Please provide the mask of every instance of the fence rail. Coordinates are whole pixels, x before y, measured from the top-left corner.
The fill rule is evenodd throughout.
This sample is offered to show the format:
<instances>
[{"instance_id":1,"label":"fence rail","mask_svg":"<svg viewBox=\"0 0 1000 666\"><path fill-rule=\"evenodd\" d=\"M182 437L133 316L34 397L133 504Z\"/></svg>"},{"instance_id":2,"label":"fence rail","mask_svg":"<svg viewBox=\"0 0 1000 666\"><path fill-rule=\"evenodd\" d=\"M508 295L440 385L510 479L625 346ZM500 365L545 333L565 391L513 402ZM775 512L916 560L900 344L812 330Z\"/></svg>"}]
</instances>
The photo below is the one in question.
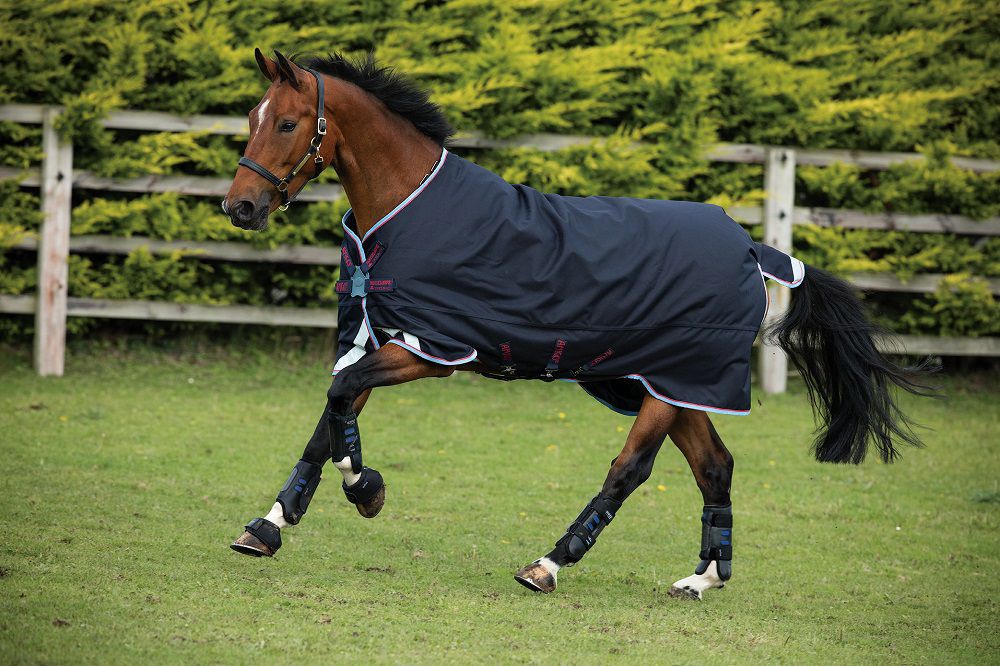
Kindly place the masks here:
<instances>
[{"instance_id":1,"label":"fence rail","mask_svg":"<svg viewBox=\"0 0 1000 666\"><path fill-rule=\"evenodd\" d=\"M961 235L1000 236L1000 218L978 220L962 216L942 214L918 214L870 213L863 211L814 207L794 207L792 223L796 225L813 224L821 226L854 229L894 230L922 233L952 233ZM72 174L73 188L130 193L174 193L192 196L224 197L232 180L224 178L152 175L133 178L116 178L99 176L85 170L74 170ZM342 186L335 184L320 183L307 186L297 199L305 202L336 201L344 196ZM23 187L39 187L42 182L41 170L0 167L0 180L17 179ZM763 224L763 208L737 206L727 209L730 215L744 223L754 225Z\"/></svg>"},{"instance_id":2,"label":"fence rail","mask_svg":"<svg viewBox=\"0 0 1000 666\"><path fill-rule=\"evenodd\" d=\"M182 240L168 241L141 236L123 237L104 235L71 236L69 247L71 253L127 255L143 247L152 254L164 255L181 252L198 259L256 263L278 263L335 267L340 265L341 253L339 247L294 245L288 245L267 249L258 249L245 243L226 241L192 241ZM919 274L905 280L891 274L877 273L854 273L847 277L859 290L910 293L931 293L937 290L941 282L947 276L940 274ZM16 250L37 251L39 244L35 238L26 238L13 245ZM983 279L992 294L1000 295L1000 278Z\"/></svg>"},{"instance_id":3,"label":"fence rail","mask_svg":"<svg viewBox=\"0 0 1000 666\"><path fill-rule=\"evenodd\" d=\"M243 117L208 115L183 116L164 112L123 110L112 112L100 122L106 128L123 130L184 132L199 131L214 134L240 136L248 134L248 120ZM576 146L583 146L608 138L590 136L543 133L529 134L507 139L492 138L478 131L464 131L456 134L450 145L460 148L498 149L503 148L527 148L543 151L555 151ZM920 153L880 152L834 149L807 149L795 148L798 163L802 165L827 166L836 163L852 164L866 169L883 170L895 164L926 159ZM710 148L705 156L709 161L737 163L764 163L768 151L781 147L749 144L723 143ZM11 104L0 106L0 119L26 124L41 124L46 106L30 104ZM1000 161L958 156L950 158L956 166L977 172L990 172L1000 170Z\"/></svg>"},{"instance_id":4,"label":"fence rail","mask_svg":"<svg viewBox=\"0 0 1000 666\"><path fill-rule=\"evenodd\" d=\"M229 305L180 304L137 300L109 300L70 297L66 300L68 316L83 317L162 321L219 323L336 328L337 316L335 311L305 308ZM952 338L932 336L899 335L877 340L878 346L882 351L894 354L972 356L1000 356L1000 338ZM32 295L7 296L0 294L0 312L29 315L35 312L37 299Z\"/></svg>"},{"instance_id":5,"label":"fence rail","mask_svg":"<svg viewBox=\"0 0 1000 666\"><path fill-rule=\"evenodd\" d=\"M338 248L293 245L261 250L240 242L167 241L140 237L70 236L71 188L131 193L173 193L207 197L224 196L231 180L209 177L152 175L135 178L111 178L72 168L72 146L61 142L54 130L60 108L35 105L0 105L0 120L43 125L43 167L24 170L0 166L0 180L19 179L21 186L40 188L43 202L43 225L39 239L27 238L14 247L39 253L39 287L36 296L0 296L0 312L36 315L36 367L40 374L62 375L66 316L304 326L336 328L336 314L330 311L289 307L216 306L125 300L69 298L65 270L69 253L127 254L143 246L153 253L186 252L205 260L302 264L336 266L339 262ZM729 214L749 225L763 224L766 243L790 252L793 225L807 224L854 229L879 229L921 233L946 233L1000 237L1000 218L981 221L955 215L876 214L851 210L793 207L796 165L826 166L840 161L874 171L925 158L915 153L821 150L742 144L719 144L705 151L706 160L719 162L764 164L767 199L763 208L733 207ZM246 118L207 115L183 116L159 112L117 111L101 121L105 127L121 130L199 132L237 136L248 134ZM901 336L903 351L883 340L885 350L918 354L1000 356L1000 338L947 338L928 336ZM451 145L457 148L527 148L548 152L605 140L601 137L537 134L497 140L478 132L458 133ZM888 274L854 274L850 280L862 290L923 293L936 291L944 276L923 274L904 281ZM763 389L768 392L783 392L787 376L787 360L779 349L763 346L760 360ZM311 184L298 199L302 201L334 201L345 196L339 184ZM977 172L1000 171L1000 161L955 156L953 164ZM773 289L770 317L778 316L788 305L788 289ZM1000 279L986 280L991 292L1000 295Z\"/></svg>"},{"instance_id":6,"label":"fence rail","mask_svg":"<svg viewBox=\"0 0 1000 666\"><path fill-rule=\"evenodd\" d=\"M337 316L335 311L322 309L264 306L188 304L137 300L115 300L68 297L67 302L67 312L68 316L120 319L163 321L198 322L336 328ZM0 312L23 314L36 313L36 298L30 295L10 296L0 295Z\"/></svg>"}]
</instances>

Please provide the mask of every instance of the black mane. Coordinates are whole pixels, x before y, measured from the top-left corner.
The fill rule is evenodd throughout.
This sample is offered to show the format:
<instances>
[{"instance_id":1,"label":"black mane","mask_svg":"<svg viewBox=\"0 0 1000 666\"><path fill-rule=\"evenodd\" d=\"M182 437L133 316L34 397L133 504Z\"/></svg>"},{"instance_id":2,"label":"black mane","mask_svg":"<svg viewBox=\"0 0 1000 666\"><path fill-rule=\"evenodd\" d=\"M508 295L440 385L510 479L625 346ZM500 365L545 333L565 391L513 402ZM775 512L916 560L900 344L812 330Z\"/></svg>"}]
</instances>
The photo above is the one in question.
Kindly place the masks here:
<instances>
[{"instance_id":1,"label":"black mane","mask_svg":"<svg viewBox=\"0 0 1000 666\"><path fill-rule=\"evenodd\" d=\"M438 105L430 101L428 91L422 89L392 68L379 65L371 52L356 60L351 60L336 52L326 57L313 57L305 59L300 65L356 85L377 98L391 110L409 121L422 133L442 146L455 131Z\"/></svg>"}]
</instances>

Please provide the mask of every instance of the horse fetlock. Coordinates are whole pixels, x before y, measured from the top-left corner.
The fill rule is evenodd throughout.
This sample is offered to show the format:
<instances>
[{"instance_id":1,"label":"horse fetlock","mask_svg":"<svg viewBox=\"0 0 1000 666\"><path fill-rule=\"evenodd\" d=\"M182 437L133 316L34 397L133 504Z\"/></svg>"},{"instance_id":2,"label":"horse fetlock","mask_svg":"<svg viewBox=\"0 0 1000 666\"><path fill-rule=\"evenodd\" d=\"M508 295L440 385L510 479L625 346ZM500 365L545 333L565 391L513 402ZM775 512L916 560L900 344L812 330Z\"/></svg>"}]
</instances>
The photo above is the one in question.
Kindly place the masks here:
<instances>
[{"instance_id":1,"label":"horse fetlock","mask_svg":"<svg viewBox=\"0 0 1000 666\"><path fill-rule=\"evenodd\" d=\"M232 543L230 547L236 552L257 557L272 557L281 546L280 529L273 523L263 518L256 518L246 525L244 534Z\"/></svg>"},{"instance_id":2,"label":"horse fetlock","mask_svg":"<svg viewBox=\"0 0 1000 666\"><path fill-rule=\"evenodd\" d=\"M731 505L722 506L707 505L703 507L701 549L699 555L700 561L695 570L695 575L702 575L707 571L711 563L717 562L718 577L723 581L728 580L732 573L732 538L733 518Z\"/></svg>"},{"instance_id":3,"label":"horse fetlock","mask_svg":"<svg viewBox=\"0 0 1000 666\"><path fill-rule=\"evenodd\" d=\"M707 563L702 571L675 582L670 588L669 593L670 597L695 600L702 600L704 592L710 589L722 589L725 585L725 580L720 576L719 563L713 560Z\"/></svg>"},{"instance_id":4,"label":"horse fetlock","mask_svg":"<svg viewBox=\"0 0 1000 666\"><path fill-rule=\"evenodd\" d=\"M552 559L566 566L571 566L580 560L594 545L598 536L613 519L623 503L598 493L569 527L564 535L557 541L555 551L558 555Z\"/></svg>"},{"instance_id":5,"label":"horse fetlock","mask_svg":"<svg viewBox=\"0 0 1000 666\"><path fill-rule=\"evenodd\" d=\"M296 464L287 480L277 495L276 502L281 505L283 516L286 522L293 525L298 524L307 509L316 488L321 480L321 466L304 460L299 460Z\"/></svg>"},{"instance_id":6,"label":"horse fetlock","mask_svg":"<svg viewBox=\"0 0 1000 666\"><path fill-rule=\"evenodd\" d=\"M363 467L356 482L348 486L346 479L341 485L347 499L356 506L359 513L366 518L374 518L380 511L384 504L385 494L385 486L383 478L378 471L368 467Z\"/></svg>"},{"instance_id":7,"label":"horse fetlock","mask_svg":"<svg viewBox=\"0 0 1000 666\"><path fill-rule=\"evenodd\" d=\"M327 413L327 419L330 437L331 455L332 460L340 467L336 461L350 460L352 471L356 474L360 474L363 466L360 432L358 427L356 415L352 412L345 414L339 414L330 409Z\"/></svg>"}]
</instances>

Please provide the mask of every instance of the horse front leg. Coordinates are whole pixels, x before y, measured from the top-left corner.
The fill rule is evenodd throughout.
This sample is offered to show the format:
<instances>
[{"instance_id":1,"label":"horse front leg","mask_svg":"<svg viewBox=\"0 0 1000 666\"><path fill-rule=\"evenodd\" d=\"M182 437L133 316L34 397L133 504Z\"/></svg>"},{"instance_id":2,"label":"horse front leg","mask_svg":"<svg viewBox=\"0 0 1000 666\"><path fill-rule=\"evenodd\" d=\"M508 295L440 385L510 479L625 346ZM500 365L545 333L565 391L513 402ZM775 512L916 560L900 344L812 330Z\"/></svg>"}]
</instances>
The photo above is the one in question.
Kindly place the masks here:
<instances>
[{"instance_id":1,"label":"horse front leg","mask_svg":"<svg viewBox=\"0 0 1000 666\"><path fill-rule=\"evenodd\" d=\"M372 388L399 384L426 377L441 377L451 375L453 368L437 365L416 357L398 345L386 345L343 370L335 377L327 396L327 405L300 459L294 467L266 517L253 519L246 526L244 534L230 545L234 551L255 556L273 556L281 545L280 530L301 520L321 479L322 466L331 458L343 477L342 488L348 500L355 504L360 514L367 518L375 517L383 507L385 492L383 479L377 471L362 464L360 430L357 423L357 417L367 400Z\"/></svg>"},{"instance_id":2,"label":"horse front leg","mask_svg":"<svg viewBox=\"0 0 1000 666\"><path fill-rule=\"evenodd\" d=\"M684 410L668 434L687 459L703 496L702 533L699 561L694 574L674 583L670 590L670 596L700 600L705 590L723 587L732 575L732 513L730 490L734 461L705 412Z\"/></svg>"},{"instance_id":3,"label":"horse front leg","mask_svg":"<svg viewBox=\"0 0 1000 666\"><path fill-rule=\"evenodd\" d=\"M570 526L551 552L523 568L515 574L515 580L532 590L547 593L555 590L558 572L562 567L575 565L590 549L601 532L614 517L627 497L650 476L655 458L673 423L680 410L651 396L646 396L621 452L614 460L602 488Z\"/></svg>"}]
</instances>

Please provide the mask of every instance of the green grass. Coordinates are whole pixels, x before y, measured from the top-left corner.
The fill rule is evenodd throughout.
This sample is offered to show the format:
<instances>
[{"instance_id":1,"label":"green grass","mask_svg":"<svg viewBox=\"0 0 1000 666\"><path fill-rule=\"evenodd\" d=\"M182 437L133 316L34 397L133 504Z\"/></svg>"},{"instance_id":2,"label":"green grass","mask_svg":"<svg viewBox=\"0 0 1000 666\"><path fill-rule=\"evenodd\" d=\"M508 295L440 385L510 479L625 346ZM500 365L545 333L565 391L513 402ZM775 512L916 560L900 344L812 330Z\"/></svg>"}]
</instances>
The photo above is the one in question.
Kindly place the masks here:
<instances>
[{"instance_id":1,"label":"green grass","mask_svg":"<svg viewBox=\"0 0 1000 666\"><path fill-rule=\"evenodd\" d=\"M735 573L731 584L697 604L668 597L670 583L692 572L699 544L700 497L681 454L667 445L649 481L633 495L583 563L562 573L556 594L532 595L512 581L512 572L545 552L598 489L630 422L602 407L569 384L497 383L466 375L376 391L362 418L366 459L389 482L386 507L375 520L363 520L340 494L338 474L328 475L302 524L285 532L283 548L274 560L247 559L227 548L245 521L266 512L317 420L329 381L323 364L286 357L224 355L196 363L148 353L112 354L94 347L71 358L64 379L38 379L21 353L0 353L0 443L4 516L0 548L0 663L160 663L479 662L598 663L641 660L659 663L983 663L1000 661L997 621L1000 490L1000 389L994 384L963 392L961 379L948 381L948 401L906 400L907 409L929 426L926 450L908 451L898 465L820 466L807 455L812 417L800 390L776 398L756 394L753 416L714 419L734 455Z\"/></svg>"}]
</instances>

